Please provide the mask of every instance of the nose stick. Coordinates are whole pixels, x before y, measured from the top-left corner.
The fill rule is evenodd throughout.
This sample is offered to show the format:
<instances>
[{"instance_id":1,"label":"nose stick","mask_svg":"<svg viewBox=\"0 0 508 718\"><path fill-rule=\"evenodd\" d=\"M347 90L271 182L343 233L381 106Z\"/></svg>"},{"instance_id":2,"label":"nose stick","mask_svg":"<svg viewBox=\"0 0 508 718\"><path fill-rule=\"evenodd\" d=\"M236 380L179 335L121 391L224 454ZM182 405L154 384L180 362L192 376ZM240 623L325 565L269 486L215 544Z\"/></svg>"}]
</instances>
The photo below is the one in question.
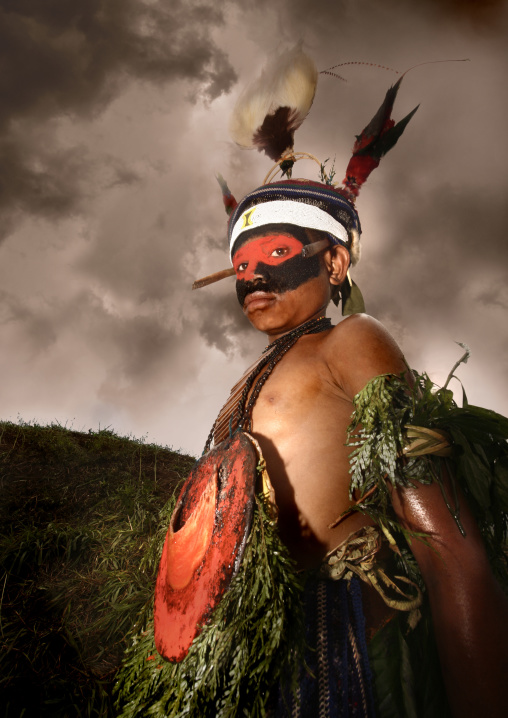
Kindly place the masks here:
<instances>
[{"instance_id":1,"label":"nose stick","mask_svg":"<svg viewBox=\"0 0 508 718\"><path fill-rule=\"evenodd\" d=\"M331 242L327 239L322 239L308 245L304 246L301 252L301 256L305 258L309 258L317 254L324 249L328 248Z\"/></svg>"},{"instance_id":2,"label":"nose stick","mask_svg":"<svg viewBox=\"0 0 508 718\"><path fill-rule=\"evenodd\" d=\"M193 283L192 288L193 290L198 289L221 280L227 277L235 275L235 269L232 267L209 275L203 278L197 280Z\"/></svg>"}]
</instances>

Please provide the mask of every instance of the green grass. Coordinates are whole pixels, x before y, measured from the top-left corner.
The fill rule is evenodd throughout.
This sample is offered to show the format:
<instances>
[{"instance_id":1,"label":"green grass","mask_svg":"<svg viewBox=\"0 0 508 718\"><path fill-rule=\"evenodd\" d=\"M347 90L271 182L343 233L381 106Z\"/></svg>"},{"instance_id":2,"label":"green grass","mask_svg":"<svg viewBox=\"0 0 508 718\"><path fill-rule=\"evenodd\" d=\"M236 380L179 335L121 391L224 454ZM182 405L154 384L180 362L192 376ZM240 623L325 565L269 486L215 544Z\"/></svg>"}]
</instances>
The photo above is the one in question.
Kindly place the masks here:
<instances>
[{"instance_id":1,"label":"green grass","mask_svg":"<svg viewBox=\"0 0 508 718\"><path fill-rule=\"evenodd\" d=\"M125 647L125 638L143 608L152 598L158 558L150 548L160 522L160 512L194 464L194 459L164 448L117 436L109 430L81 433L61 427L0 422L0 718L114 716L112 690Z\"/></svg>"}]
</instances>

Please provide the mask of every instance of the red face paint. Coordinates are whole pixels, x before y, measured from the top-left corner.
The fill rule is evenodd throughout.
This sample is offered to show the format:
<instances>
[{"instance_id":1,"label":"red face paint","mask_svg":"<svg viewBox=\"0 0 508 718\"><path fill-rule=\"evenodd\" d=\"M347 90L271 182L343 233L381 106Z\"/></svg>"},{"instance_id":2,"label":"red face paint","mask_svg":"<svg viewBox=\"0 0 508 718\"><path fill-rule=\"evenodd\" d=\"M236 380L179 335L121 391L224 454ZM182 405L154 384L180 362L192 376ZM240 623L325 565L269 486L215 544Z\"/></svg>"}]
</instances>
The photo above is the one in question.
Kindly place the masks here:
<instances>
[{"instance_id":1,"label":"red face paint","mask_svg":"<svg viewBox=\"0 0 508 718\"><path fill-rule=\"evenodd\" d=\"M281 234L271 234L266 236L255 239L242 246L235 254L233 258L233 264L236 274L238 280L250 281L254 278L256 268L260 263L270 266L277 266L300 254L304 246L302 242L294 237Z\"/></svg>"}]
</instances>

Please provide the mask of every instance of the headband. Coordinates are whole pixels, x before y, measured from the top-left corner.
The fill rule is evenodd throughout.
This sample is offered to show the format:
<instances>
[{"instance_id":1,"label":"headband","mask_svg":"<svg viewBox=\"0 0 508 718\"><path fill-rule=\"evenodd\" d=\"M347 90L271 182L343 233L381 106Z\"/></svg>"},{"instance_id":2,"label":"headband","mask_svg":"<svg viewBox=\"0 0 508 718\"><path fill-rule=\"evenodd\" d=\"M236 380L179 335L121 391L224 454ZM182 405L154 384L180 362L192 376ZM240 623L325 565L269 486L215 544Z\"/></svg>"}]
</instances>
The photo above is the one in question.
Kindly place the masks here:
<instances>
[{"instance_id":1,"label":"headband","mask_svg":"<svg viewBox=\"0 0 508 718\"><path fill-rule=\"evenodd\" d=\"M271 224L279 224L290 223L303 228L320 230L336 237L339 241L347 246L348 238L346 229L330 215L317 207L297 201L280 200L265 203L246 209L240 216L232 228L230 240L230 254L232 255L234 245L237 238L245 231Z\"/></svg>"}]
</instances>

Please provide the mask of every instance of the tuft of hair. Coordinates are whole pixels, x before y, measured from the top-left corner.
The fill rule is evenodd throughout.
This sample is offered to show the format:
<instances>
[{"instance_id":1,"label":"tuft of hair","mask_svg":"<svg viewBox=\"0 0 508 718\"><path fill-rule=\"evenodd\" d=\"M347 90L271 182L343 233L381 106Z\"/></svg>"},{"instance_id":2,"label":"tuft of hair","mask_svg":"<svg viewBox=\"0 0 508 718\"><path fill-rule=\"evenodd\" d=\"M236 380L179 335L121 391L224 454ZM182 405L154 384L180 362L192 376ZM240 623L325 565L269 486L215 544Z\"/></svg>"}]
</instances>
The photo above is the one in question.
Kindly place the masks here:
<instances>
[{"instance_id":1,"label":"tuft of hair","mask_svg":"<svg viewBox=\"0 0 508 718\"><path fill-rule=\"evenodd\" d=\"M350 248L349 248L351 259L351 265L354 266L360 261L361 255L360 232L354 228L349 230L350 242Z\"/></svg>"},{"instance_id":2,"label":"tuft of hair","mask_svg":"<svg viewBox=\"0 0 508 718\"><path fill-rule=\"evenodd\" d=\"M230 133L233 140L242 147L249 148L257 147L260 151L264 151L276 162L286 149L292 148L294 131L301 125L310 110L316 90L318 74L314 61L302 51L301 42L292 48L275 57L264 69L259 77L242 93L237 102L230 121Z\"/></svg>"}]
</instances>

